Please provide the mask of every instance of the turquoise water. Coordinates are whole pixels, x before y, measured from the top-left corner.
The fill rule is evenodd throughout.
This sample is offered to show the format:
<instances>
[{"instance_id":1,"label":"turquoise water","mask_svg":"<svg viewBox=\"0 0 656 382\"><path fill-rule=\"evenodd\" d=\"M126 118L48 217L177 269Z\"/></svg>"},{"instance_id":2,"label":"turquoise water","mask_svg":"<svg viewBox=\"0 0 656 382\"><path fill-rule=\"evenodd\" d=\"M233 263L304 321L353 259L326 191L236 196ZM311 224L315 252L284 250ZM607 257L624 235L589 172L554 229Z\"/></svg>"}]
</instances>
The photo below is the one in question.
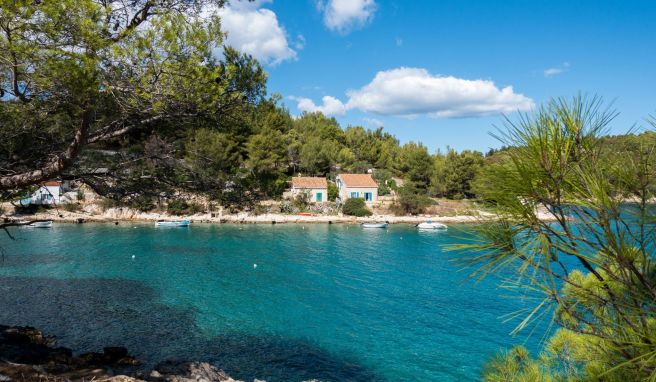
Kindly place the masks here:
<instances>
[{"instance_id":1,"label":"turquoise water","mask_svg":"<svg viewBox=\"0 0 656 382\"><path fill-rule=\"evenodd\" d=\"M329 381L457 381L477 379L484 362L495 352L523 342L531 349L537 349L538 338L508 335L517 322L503 322L499 317L523 307L519 298L509 298L492 279L476 284L466 280L467 272L459 272L451 261L454 255L440 250L443 245L455 241L463 232L418 232L413 226L395 225L386 230L365 230L358 226L336 225L196 225L190 228L155 228L149 225L57 225L52 229L15 229L16 240L0 237L3 254L0 264L0 324L32 325L58 337L59 344L81 351L96 351L107 345L125 346L149 366L168 358L211 361L239 379L258 378L270 381L299 381L311 378Z\"/></svg>"}]
</instances>

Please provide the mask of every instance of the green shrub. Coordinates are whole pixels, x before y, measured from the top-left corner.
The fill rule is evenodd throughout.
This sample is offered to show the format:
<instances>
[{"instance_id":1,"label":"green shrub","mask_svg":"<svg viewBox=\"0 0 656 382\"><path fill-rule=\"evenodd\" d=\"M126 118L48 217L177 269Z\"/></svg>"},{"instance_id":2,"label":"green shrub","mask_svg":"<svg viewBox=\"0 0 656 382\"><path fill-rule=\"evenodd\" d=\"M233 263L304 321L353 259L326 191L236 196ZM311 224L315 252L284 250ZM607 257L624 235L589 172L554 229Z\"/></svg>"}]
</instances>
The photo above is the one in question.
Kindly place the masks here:
<instances>
[{"instance_id":1,"label":"green shrub","mask_svg":"<svg viewBox=\"0 0 656 382\"><path fill-rule=\"evenodd\" d=\"M311 203L311 194L308 192L300 192L293 200L293 204L294 208L302 212L306 211L308 207Z\"/></svg>"},{"instance_id":2,"label":"green shrub","mask_svg":"<svg viewBox=\"0 0 656 382\"><path fill-rule=\"evenodd\" d=\"M205 211L205 209L202 205L198 203L192 202L193 203L188 203L188 207L187 212L191 215L201 213Z\"/></svg>"},{"instance_id":3,"label":"green shrub","mask_svg":"<svg viewBox=\"0 0 656 382\"><path fill-rule=\"evenodd\" d=\"M342 208L342 212L347 215L359 217L367 216L371 216L373 214L366 206L364 199L360 198L351 198L347 199Z\"/></svg>"},{"instance_id":4,"label":"green shrub","mask_svg":"<svg viewBox=\"0 0 656 382\"><path fill-rule=\"evenodd\" d=\"M183 200L174 199L169 201L167 207L167 212L172 215L191 215L205 211L204 209L200 204L196 203L189 203Z\"/></svg>"},{"instance_id":5,"label":"green shrub","mask_svg":"<svg viewBox=\"0 0 656 382\"><path fill-rule=\"evenodd\" d=\"M141 195L132 199L129 203L130 207L137 209L142 212L147 212L152 210L156 207L153 201L150 197Z\"/></svg>"},{"instance_id":6,"label":"green shrub","mask_svg":"<svg viewBox=\"0 0 656 382\"><path fill-rule=\"evenodd\" d=\"M170 200L167 205L167 212L172 215L182 215L186 214L186 212L189 206L187 202L182 200L178 200L174 199L175 200Z\"/></svg>"},{"instance_id":7,"label":"green shrub","mask_svg":"<svg viewBox=\"0 0 656 382\"><path fill-rule=\"evenodd\" d=\"M391 207L392 212L396 215L408 215L406 214L415 215L424 213L427 208L435 203L431 198L424 194L417 188L411 184L407 184L397 190L397 199Z\"/></svg>"},{"instance_id":8,"label":"green shrub","mask_svg":"<svg viewBox=\"0 0 656 382\"><path fill-rule=\"evenodd\" d=\"M327 192L328 194L328 201L334 202L339 195L339 191L336 185L332 182L328 182Z\"/></svg>"},{"instance_id":9,"label":"green shrub","mask_svg":"<svg viewBox=\"0 0 656 382\"><path fill-rule=\"evenodd\" d=\"M38 213L42 213L47 212L50 208L51 210L51 206L47 205L43 205L29 204L31 205L23 206L16 206L15 209L15 213L21 215L32 215Z\"/></svg>"}]
</instances>

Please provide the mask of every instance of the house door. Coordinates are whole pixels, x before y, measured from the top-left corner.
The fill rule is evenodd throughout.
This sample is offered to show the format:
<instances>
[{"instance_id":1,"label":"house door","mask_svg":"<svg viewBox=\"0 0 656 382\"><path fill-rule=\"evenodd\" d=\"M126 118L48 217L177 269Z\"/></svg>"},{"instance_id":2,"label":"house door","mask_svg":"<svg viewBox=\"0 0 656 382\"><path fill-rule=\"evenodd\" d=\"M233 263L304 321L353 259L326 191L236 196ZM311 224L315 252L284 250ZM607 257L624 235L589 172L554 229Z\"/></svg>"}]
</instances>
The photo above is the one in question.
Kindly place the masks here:
<instances>
[{"instance_id":1,"label":"house door","mask_svg":"<svg viewBox=\"0 0 656 382\"><path fill-rule=\"evenodd\" d=\"M322 202L322 194L323 193L320 192L316 193L316 202Z\"/></svg>"}]
</instances>

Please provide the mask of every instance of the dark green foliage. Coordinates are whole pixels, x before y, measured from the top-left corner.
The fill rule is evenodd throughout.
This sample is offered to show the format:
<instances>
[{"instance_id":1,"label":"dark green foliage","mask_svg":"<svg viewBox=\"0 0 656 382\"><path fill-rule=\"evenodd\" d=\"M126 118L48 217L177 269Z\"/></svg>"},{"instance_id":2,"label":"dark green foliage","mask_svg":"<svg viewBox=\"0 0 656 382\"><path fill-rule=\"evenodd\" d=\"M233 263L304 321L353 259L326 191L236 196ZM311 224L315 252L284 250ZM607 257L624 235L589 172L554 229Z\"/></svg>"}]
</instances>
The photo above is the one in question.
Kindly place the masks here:
<instances>
[{"instance_id":1,"label":"dark green foliage","mask_svg":"<svg viewBox=\"0 0 656 382\"><path fill-rule=\"evenodd\" d=\"M397 215L404 215L408 214L413 215L421 214L425 212L427 208L435 203L432 199L411 183L409 183L397 189L397 197L392 207L392 211Z\"/></svg>"},{"instance_id":2,"label":"dark green foliage","mask_svg":"<svg viewBox=\"0 0 656 382\"><path fill-rule=\"evenodd\" d=\"M202 206L198 204L193 202L189 203L183 200L175 199L169 201L167 205L167 212L172 215L192 215L198 213L205 211Z\"/></svg>"},{"instance_id":3,"label":"dark green foliage","mask_svg":"<svg viewBox=\"0 0 656 382\"><path fill-rule=\"evenodd\" d=\"M148 196L144 195L139 195L129 201L128 204L129 206L138 210L142 212L147 212L151 211L156 208L152 198Z\"/></svg>"},{"instance_id":4,"label":"dark green foliage","mask_svg":"<svg viewBox=\"0 0 656 382\"><path fill-rule=\"evenodd\" d=\"M420 143L411 142L400 148L399 155L396 165L397 170L402 173L407 180L414 183L419 188L425 191L429 185L433 167L433 161L426 147Z\"/></svg>"},{"instance_id":5,"label":"dark green foliage","mask_svg":"<svg viewBox=\"0 0 656 382\"><path fill-rule=\"evenodd\" d=\"M358 217L371 216L372 212L368 209L363 198L350 198L345 201L342 208L342 212L346 215L354 216Z\"/></svg>"},{"instance_id":6,"label":"dark green foliage","mask_svg":"<svg viewBox=\"0 0 656 382\"><path fill-rule=\"evenodd\" d=\"M329 181L328 184L328 190L327 188L328 196L328 201L333 202L335 201L339 194L339 190L334 182Z\"/></svg>"},{"instance_id":7,"label":"dark green foliage","mask_svg":"<svg viewBox=\"0 0 656 382\"><path fill-rule=\"evenodd\" d=\"M434 170L431 181L431 193L435 195L453 199L471 198L476 195L472 190L472 183L482 169L485 162L483 155L479 152L475 151L466 150L459 153L454 150L450 149L445 157L440 155L435 157L434 166Z\"/></svg>"},{"instance_id":8,"label":"dark green foliage","mask_svg":"<svg viewBox=\"0 0 656 382\"><path fill-rule=\"evenodd\" d=\"M393 175L391 171L385 169L381 169L374 172L373 177L379 185L378 192L378 196L383 196L391 194L391 190L392 191L396 189L396 182L392 179Z\"/></svg>"}]
</instances>

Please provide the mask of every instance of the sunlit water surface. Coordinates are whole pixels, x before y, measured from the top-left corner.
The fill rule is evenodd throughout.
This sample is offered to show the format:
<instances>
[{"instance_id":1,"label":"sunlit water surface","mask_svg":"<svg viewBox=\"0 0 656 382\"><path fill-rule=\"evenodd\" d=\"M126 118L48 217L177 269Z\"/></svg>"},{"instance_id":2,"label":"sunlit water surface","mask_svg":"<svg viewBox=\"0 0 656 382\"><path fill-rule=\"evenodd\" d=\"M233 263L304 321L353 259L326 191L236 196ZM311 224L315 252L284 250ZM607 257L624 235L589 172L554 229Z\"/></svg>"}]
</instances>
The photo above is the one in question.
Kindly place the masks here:
<instances>
[{"instance_id":1,"label":"sunlit water surface","mask_svg":"<svg viewBox=\"0 0 656 382\"><path fill-rule=\"evenodd\" d=\"M108 345L125 346L149 366L166 359L211 361L236 378L276 381L298 381L314 378L324 381L456 381L478 379L483 364L494 352L522 343L535 350L540 338L508 335L517 322L504 322L501 317L524 306L518 298L508 298L509 292L498 289L494 278L475 284L451 261L455 255L443 251L442 246L456 241L463 233L451 228L448 232L418 232L413 226L395 225L386 230L344 225L195 225L189 228L158 229L148 225L122 224L118 226L89 224L79 225L56 224L53 229L15 229L16 241L2 235L0 245L4 253L0 268L0 324L30 325L57 336L59 344L80 351L97 351Z\"/></svg>"}]
</instances>

